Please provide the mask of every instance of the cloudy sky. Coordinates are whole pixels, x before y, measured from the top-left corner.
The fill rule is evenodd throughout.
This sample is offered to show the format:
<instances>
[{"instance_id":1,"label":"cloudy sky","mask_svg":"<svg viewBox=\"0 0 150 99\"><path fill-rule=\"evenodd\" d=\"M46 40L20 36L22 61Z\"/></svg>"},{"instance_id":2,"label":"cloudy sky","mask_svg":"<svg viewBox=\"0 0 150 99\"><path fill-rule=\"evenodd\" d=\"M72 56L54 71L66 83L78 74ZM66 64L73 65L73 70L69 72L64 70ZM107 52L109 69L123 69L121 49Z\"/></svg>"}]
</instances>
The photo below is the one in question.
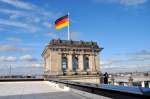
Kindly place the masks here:
<instances>
[{"instance_id":1,"label":"cloudy sky","mask_svg":"<svg viewBox=\"0 0 150 99\"><path fill-rule=\"evenodd\" d=\"M54 30L54 21L61 16L65 15L69 12L71 21L70 28L72 39L75 40L97 41L100 46L104 48L100 56L103 71L113 72L128 71L150 71L150 22L150 0L0 0L0 69L1 71L5 70L8 71L11 65L16 71L20 71L20 68L41 67L42 63L42 59L41 54L45 46L52 38L56 38L67 39L67 28L60 30Z\"/></svg>"}]
</instances>

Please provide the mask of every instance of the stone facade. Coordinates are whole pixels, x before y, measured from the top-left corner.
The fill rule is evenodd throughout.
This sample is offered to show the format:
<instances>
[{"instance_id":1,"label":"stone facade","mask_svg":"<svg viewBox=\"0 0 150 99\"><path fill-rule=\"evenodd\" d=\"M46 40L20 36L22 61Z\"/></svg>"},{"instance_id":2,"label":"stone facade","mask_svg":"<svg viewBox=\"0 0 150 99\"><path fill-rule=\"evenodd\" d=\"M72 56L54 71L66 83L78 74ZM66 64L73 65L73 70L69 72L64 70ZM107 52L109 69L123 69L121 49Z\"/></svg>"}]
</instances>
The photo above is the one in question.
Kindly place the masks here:
<instances>
[{"instance_id":1,"label":"stone facade","mask_svg":"<svg viewBox=\"0 0 150 99\"><path fill-rule=\"evenodd\" d=\"M78 41L66 40L54 39L49 42L49 43L45 48L42 54L42 55L44 59L44 71L45 75L86 75L86 74L90 75L97 74L100 70L99 66L100 68L99 52L103 49L99 47L96 42L92 42Z\"/></svg>"}]
</instances>

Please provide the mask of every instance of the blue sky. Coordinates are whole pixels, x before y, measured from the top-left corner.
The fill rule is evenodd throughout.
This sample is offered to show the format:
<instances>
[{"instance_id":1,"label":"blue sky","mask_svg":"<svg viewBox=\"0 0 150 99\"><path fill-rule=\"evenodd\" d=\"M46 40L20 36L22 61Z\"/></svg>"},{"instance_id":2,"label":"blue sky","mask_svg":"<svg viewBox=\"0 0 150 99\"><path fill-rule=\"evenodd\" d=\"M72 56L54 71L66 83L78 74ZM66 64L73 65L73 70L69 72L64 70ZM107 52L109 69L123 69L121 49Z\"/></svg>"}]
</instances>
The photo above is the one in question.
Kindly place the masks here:
<instances>
[{"instance_id":1,"label":"blue sky","mask_svg":"<svg viewBox=\"0 0 150 99\"><path fill-rule=\"evenodd\" d=\"M71 23L70 26L71 38L74 40L97 41L100 46L104 48L100 55L102 71L114 72L131 71L150 71L150 38L150 4L150 0L0 0L0 65L1 71L5 68L9 68L10 64L15 68L26 67L40 67L42 64L42 59L41 54L45 46L52 38L56 38L67 39L67 27L60 30L54 30L54 21L61 16L66 15L69 11Z\"/></svg>"}]
</instances>

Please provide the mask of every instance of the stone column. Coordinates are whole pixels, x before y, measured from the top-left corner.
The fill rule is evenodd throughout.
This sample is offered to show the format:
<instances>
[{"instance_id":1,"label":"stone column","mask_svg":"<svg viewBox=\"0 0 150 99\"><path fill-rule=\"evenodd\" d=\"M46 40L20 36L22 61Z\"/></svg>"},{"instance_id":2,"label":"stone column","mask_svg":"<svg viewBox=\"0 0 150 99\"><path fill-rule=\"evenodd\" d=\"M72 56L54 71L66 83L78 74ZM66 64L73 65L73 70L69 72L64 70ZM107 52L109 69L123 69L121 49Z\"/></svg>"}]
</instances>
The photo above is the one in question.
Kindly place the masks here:
<instances>
[{"instance_id":1,"label":"stone column","mask_svg":"<svg viewBox=\"0 0 150 99\"><path fill-rule=\"evenodd\" d=\"M100 71L100 60L99 55L98 53L95 57L96 65L96 70L99 71Z\"/></svg>"},{"instance_id":2,"label":"stone column","mask_svg":"<svg viewBox=\"0 0 150 99\"><path fill-rule=\"evenodd\" d=\"M68 66L67 70L67 74L71 74L73 68L72 63L72 54L68 54L67 56Z\"/></svg>"},{"instance_id":3,"label":"stone column","mask_svg":"<svg viewBox=\"0 0 150 99\"><path fill-rule=\"evenodd\" d=\"M52 56L51 53L53 52L49 51L49 57L48 61L49 59L48 65L49 63L49 71L51 72L52 71L52 67L51 60Z\"/></svg>"},{"instance_id":4,"label":"stone column","mask_svg":"<svg viewBox=\"0 0 150 99\"><path fill-rule=\"evenodd\" d=\"M50 60L50 56L48 56L47 59L47 68L49 75L51 71Z\"/></svg>"},{"instance_id":5,"label":"stone column","mask_svg":"<svg viewBox=\"0 0 150 99\"><path fill-rule=\"evenodd\" d=\"M96 61L94 57L94 55L90 55L89 58L89 71L92 73L96 73L96 63L95 65Z\"/></svg>"},{"instance_id":6,"label":"stone column","mask_svg":"<svg viewBox=\"0 0 150 99\"><path fill-rule=\"evenodd\" d=\"M62 54L60 53L58 53L58 59L57 57L58 61L58 75L63 75L62 68Z\"/></svg>"},{"instance_id":7,"label":"stone column","mask_svg":"<svg viewBox=\"0 0 150 99\"><path fill-rule=\"evenodd\" d=\"M92 59L93 63L92 70L94 72L96 72L97 67L96 62L96 56L94 55L92 55Z\"/></svg>"},{"instance_id":8,"label":"stone column","mask_svg":"<svg viewBox=\"0 0 150 99\"><path fill-rule=\"evenodd\" d=\"M49 57L47 57L45 58L46 62L46 63L45 67L48 75L49 72L49 66L50 68L49 63Z\"/></svg>"},{"instance_id":9,"label":"stone column","mask_svg":"<svg viewBox=\"0 0 150 99\"><path fill-rule=\"evenodd\" d=\"M83 58L83 54L81 54L79 55L78 66L79 66L78 70L79 74L82 74L84 66L83 60L84 62Z\"/></svg>"},{"instance_id":10,"label":"stone column","mask_svg":"<svg viewBox=\"0 0 150 99\"><path fill-rule=\"evenodd\" d=\"M93 66L92 56L90 54L89 59L89 70L87 71L92 71L92 64Z\"/></svg>"},{"instance_id":11,"label":"stone column","mask_svg":"<svg viewBox=\"0 0 150 99\"><path fill-rule=\"evenodd\" d=\"M44 72L46 69L46 60L44 56L44 62L43 66L44 68Z\"/></svg>"}]
</instances>

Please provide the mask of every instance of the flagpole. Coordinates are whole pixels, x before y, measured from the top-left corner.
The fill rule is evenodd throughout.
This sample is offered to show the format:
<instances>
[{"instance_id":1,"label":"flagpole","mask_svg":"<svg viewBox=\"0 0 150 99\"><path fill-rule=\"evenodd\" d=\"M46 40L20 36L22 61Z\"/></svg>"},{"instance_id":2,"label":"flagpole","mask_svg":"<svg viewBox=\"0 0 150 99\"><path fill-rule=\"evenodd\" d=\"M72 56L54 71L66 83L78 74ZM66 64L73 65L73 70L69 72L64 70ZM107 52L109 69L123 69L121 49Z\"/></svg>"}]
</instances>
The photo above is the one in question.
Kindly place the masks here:
<instances>
[{"instance_id":1,"label":"flagpole","mask_svg":"<svg viewBox=\"0 0 150 99\"><path fill-rule=\"evenodd\" d=\"M68 22L69 20L68 29L68 40L70 40L70 28L69 30L70 25L70 21L69 12L68 13Z\"/></svg>"}]
</instances>

